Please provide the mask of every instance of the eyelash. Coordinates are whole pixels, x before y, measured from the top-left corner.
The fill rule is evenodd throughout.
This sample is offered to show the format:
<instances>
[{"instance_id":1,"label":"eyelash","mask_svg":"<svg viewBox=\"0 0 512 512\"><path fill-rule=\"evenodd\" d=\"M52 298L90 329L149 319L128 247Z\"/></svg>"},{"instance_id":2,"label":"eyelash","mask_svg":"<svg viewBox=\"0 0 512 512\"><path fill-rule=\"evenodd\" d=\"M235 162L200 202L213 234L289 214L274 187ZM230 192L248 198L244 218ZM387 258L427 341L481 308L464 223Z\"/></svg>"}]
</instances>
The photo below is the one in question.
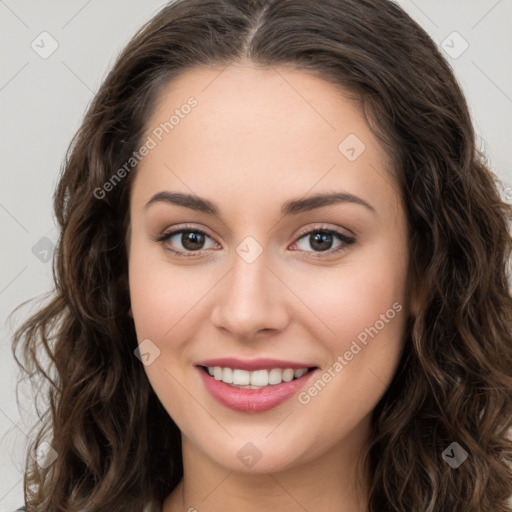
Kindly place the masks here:
<instances>
[{"instance_id":1,"label":"eyelash","mask_svg":"<svg viewBox=\"0 0 512 512\"><path fill-rule=\"evenodd\" d=\"M325 255L330 256L347 249L348 247L356 242L355 238L348 236L334 229L323 226L315 226L313 229L303 230L299 232L298 237L294 243L294 244L303 238L314 233L331 234L338 238L341 243L339 247L333 250L321 251L302 251L307 253L312 252L317 255L318 258L322 258ZM175 235L186 232L192 232L202 234L209 238L212 238L205 232L188 225L181 228L165 233L159 237L156 241L160 243L165 250L177 256L184 257L199 257L203 252L209 249L203 249L196 251L191 251L185 252L173 249L165 245L166 242Z\"/></svg>"}]
</instances>

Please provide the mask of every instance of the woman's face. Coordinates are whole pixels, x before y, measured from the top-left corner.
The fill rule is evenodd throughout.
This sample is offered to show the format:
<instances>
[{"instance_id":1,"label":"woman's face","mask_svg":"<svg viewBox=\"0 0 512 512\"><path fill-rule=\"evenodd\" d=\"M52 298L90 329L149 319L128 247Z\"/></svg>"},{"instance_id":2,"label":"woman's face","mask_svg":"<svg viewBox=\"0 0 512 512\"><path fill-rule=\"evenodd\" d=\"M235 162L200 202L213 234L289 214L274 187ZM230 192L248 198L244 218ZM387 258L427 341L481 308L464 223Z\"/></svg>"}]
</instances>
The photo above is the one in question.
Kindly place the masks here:
<instances>
[{"instance_id":1,"label":"woman's face","mask_svg":"<svg viewBox=\"0 0 512 512\"><path fill-rule=\"evenodd\" d=\"M143 140L146 147L133 184L130 209L129 276L132 311L146 373L155 393L180 429L187 454L238 472L261 472L288 469L319 458L332 461L356 457L369 435L370 415L396 371L403 344L405 323L410 311L407 296L408 255L406 221L397 186L384 151L370 131L359 108L342 95L338 88L312 75L286 68L260 69L248 64L216 69L200 68L187 72L165 88ZM258 385L257 389L234 387L238 385Z\"/></svg>"}]
</instances>

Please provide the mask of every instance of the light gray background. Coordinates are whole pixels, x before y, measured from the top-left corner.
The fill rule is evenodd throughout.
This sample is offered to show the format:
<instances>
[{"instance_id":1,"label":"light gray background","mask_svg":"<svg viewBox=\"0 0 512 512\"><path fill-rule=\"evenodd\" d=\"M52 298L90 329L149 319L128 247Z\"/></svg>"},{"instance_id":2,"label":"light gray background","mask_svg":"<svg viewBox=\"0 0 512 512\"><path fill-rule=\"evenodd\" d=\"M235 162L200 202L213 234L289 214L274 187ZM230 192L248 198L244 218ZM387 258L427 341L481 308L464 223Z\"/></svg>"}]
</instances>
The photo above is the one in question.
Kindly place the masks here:
<instances>
[{"instance_id":1,"label":"light gray background","mask_svg":"<svg viewBox=\"0 0 512 512\"><path fill-rule=\"evenodd\" d=\"M6 323L7 315L21 302L51 290L51 261L45 261L45 251L58 237L51 208L51 199L65 151L82 118L86 108L114 59L138 28L167 2L154 0L136 1L116 0L0 0L0 46L1 56L0 79L0 171L1 175L0 206L1 263L0 270L0 341L2 350L0 380L0 510L12 512L23 503L22 474L28 432L33 416L31 402L20 392L22 411L18 410L15 399L16 366L11 354L11 334L24 317L16 314L12 326ZM512 201L512 69L507 58L512 49L512 0L399 0L400 4L425 28L436 42L454 55L463 49L464 41L451 34L456 30L469 45L466 51L456 58L448 56L469 102L481 148L487 153L491 166L504 182L503 193L508 202ZM45 60L30 47L33 41L42 46L40 35L45 30L58 42L58 49ZM22 310L26 315L35 305Z\"/></svg>"}]
</instances>

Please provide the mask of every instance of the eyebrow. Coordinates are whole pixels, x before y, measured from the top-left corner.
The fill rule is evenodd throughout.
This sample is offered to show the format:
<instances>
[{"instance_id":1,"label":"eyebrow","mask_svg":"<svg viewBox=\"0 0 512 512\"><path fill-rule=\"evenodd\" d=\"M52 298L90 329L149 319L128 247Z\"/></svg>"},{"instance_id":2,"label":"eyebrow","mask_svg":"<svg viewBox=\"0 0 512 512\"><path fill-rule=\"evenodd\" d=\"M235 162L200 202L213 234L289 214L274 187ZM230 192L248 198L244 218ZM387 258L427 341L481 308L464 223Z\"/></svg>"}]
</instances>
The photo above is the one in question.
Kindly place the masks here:
<instances>
[{"instance_id":1,"label":"eyebrow","mask_svg":"<svg viewBox=\"0 0 512 512\"><path fill-rule=\"evenodd\" d=\"M284 203L281 209L281 215L298 214L318 208L339 203L353 203L364 207L374 213L378 212L368 203L362 199L352 194L344 192L338 192L336 193L328 193L318 194L305 198L290 200ZM177 192L161 191L152 196L145 206L145 210L153 204L162 202L184 207L197 211L219 217L219 209L210 201L195 195Z\"/></svg>"}]
</instances>

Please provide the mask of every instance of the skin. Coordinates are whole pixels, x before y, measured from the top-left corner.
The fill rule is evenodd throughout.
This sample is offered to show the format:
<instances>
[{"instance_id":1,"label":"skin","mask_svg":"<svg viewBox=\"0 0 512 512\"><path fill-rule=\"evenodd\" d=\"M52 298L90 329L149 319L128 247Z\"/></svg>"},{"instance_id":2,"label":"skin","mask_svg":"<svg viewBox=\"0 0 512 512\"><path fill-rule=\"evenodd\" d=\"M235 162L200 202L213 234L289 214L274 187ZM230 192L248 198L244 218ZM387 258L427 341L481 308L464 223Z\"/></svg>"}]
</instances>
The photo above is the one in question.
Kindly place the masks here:
<instances>
[{"instance_id":1,"label":"skin","mask_svg":"<svg viewBox=\"0 0 512 512\"><path fill-rule=\"evenodd\" d=\"M366 512L368 475L362 475L363 486L356 486L356 462L369 438L370 416L396 371L403 344L406 318L415 311L409 298L407 224L399 189L386 154L365 122L361 109L335 86L314 75L291 68L260 68L246 62L228 66L191 69L161 90L159 105L148 122L146 137L193 95L199 103L142 159L133 183L130 203L129 276L132 310L138 341L150 339L161 353L145 370L156 395L182 432L184 478L164 502L163 512L186 511L216 512L276 510L287 512L303 510ZM325 373L365 328L372 326L397 302L402 309L349 361L323 389L305 405L295 396L276 408L260 413L235 412L216 402L205 389L194 364L203 359L230 356L246 359L265 357L313 363ZM375 211L353 202L332 204L301 213L281 216L283 202L325 192L347 192L367 201ZM161 201L144 208L153 195L162 190L195 194L216 204L221 218ZM178 257L164 248L193 252L179 234L164 242L156 241L159 236L187 224L207 233L200 256ZM340 243L336 236L319 251L305 232L328 227L357 240L336 253ZM350 134L356 134L367 148L352 162L337 147ZM235 250L248 235L254 238L264 252L250 264ZM262 456L252 468L245 467L236 453L250 441Z\"/></svg>"}]
</instances>

